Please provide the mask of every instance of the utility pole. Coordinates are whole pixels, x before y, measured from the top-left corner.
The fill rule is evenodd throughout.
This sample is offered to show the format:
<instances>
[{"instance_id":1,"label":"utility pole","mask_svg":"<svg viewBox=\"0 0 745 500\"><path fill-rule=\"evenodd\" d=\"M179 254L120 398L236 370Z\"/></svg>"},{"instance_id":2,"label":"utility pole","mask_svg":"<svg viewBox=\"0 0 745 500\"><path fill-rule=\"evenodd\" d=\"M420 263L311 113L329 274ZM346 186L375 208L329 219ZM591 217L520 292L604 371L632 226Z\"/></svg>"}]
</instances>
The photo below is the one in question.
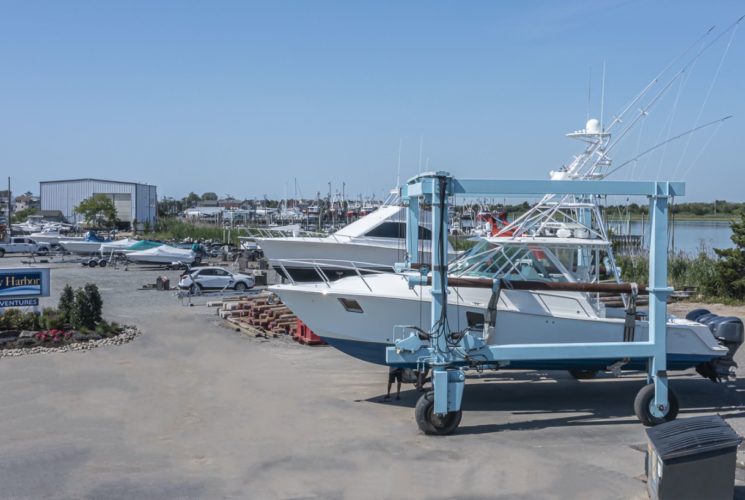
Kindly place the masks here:
<instances>
[{"instance_id":1,"label":"utility pole","mask_svg":"<svg viewBox=\"0 0 745 500\"><path fill-rule=\"evenodd\" d=\"M7 203L8 207L7 212L7 221L6 238L6 242L10 243L12 235L12 212L13 208L12 206L11 183L11 179L9 175L8 180L8 187L7 191L8 199Z\"/></svg>"}]
</instances>

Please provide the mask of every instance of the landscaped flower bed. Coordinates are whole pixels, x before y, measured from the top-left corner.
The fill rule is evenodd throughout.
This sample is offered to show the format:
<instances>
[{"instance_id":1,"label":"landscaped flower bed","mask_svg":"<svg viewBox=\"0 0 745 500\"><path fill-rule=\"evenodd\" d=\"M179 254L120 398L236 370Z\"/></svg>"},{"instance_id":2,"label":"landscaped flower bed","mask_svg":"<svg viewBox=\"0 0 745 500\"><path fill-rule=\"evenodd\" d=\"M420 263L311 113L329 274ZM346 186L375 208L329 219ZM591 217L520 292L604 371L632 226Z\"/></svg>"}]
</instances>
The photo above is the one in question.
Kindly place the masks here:
<instances>
[{"instance_id":1,"label":"landscaped flower bed","mask_svg":"<svg viewBox=\"0 0 745 500\"><path fill-rule=\"evenodd\" d=\"M16 309L9 309L0 315L0 356L14 356L26 353L55 352L70 350L85 350L102 345L117 345L131 340L139 333L135 328L122 326L115 323L110 323L102 319L102 301L97 287L93 284L88 284L74 292L69 285L65 287L57 308L45 308L40 315L32 312L26 313Z\"/></svg>"}]
</instances>

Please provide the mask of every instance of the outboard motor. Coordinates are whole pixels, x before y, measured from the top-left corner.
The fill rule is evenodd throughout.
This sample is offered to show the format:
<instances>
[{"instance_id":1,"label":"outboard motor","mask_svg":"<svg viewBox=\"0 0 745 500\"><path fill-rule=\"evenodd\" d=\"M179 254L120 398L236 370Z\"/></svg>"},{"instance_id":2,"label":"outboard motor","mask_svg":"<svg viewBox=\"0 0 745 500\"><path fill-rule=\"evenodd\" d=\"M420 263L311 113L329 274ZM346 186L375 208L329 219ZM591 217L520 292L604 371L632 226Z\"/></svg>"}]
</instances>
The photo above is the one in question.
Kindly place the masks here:
<instances>
[{"instance_id":1,"label":"outboard motor","mask_svg":"<svg viewBox=\"0 0 745 500\"><path fill-rule=\"evenodd\" d=\"M705 309L696 309L686 315L686 319L706 325L720 344L728 348L728 353L723 357L698 365L695 370L704 377L717 382L732 376L732 369L738 366L733 357L745 338L743 321L739 318L731 316L727 317L716 315Z\"/></svg>"}]
</instances>

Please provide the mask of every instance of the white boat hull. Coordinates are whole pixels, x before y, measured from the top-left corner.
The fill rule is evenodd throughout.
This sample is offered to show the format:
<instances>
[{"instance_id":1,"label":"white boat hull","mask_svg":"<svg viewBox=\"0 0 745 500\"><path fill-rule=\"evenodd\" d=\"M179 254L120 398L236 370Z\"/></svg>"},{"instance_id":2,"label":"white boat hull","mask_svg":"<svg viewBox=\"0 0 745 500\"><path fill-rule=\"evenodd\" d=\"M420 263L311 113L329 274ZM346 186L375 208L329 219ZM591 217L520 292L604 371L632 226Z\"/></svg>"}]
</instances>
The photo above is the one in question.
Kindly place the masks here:
<instances>
[{"instance_id":1,"label":"white boat hull","mask_svg":"<svg viewBox=\"0 0 745 500\"><path fill-rule=\"evenodd\" d=\"M99 252L102 242L97 242L82 240L61 240L59 243L66 251L77 254L84 255L94 254Z\"/></svg>"},{"instance_id":2,"label":"white boat hull","mask_svg":"<svg viewBox=\"0 0 745 500\"><path fill-rule=\"evenodd\" d=\"M135 263L152 264L157 264L164 265L176 263L189 264L193 263L196 259L195 253L189 250L185 250L171 247L166 248L166 245L144 250L131 252L126 255L127 260Z\"/></svg>"},{"instance_id":3,"label":"white boat hull","mask_svg":"<svg viewBox=\"0 0 745 500\"><path fill-rule=\"evenodd\" d=\"M315 333L344 352L369 362L385 364L385 348L408 333L400 329L394 332L397 326L414 325L426 330L430 328L431 295L429 287L420 287L410 290L403 275L386 274L342 279L331 284L278 285L271 288ZM622 319L597 317L580 294L503 290L498 307L496 326L487 341L491 345L592 342L623 342L624 323ZM668 348L670 369L685 369L727 354L727 349L719 345L706 326L680 319L668 321ZM460 331L473 324L483 317L491 292L483 289L467 288L449 289L448 318L451 330ZM513 363L511 367L542 369L592 366L598 370L618 360L573 360L557 362L544 361ZM648 339L647 321L636 321L635 340L643 341ZM347 311L339 298L357 301L363 313ZM647 360L632 360L626 368L642 369Z\"/></svg>"}]
</instances>

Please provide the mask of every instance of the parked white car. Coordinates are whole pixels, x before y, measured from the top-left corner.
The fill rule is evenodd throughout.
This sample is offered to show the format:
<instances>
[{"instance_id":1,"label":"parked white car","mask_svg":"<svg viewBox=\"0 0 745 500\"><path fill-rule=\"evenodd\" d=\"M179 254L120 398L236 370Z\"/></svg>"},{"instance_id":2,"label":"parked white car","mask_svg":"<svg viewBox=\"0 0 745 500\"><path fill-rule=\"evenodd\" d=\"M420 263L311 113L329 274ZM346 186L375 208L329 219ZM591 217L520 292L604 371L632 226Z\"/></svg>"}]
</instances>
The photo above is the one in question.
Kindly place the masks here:
<instances>
[{"instance_id":1,"label":"parked white car","mask_svg":"<svg viewBox=\"0 0 745 500\"><path fill-rule=\"evenodd\" d=\"M4 243L0 242L0 257L2 257L6 254L17 253L47 255L51 249L48 243L38 243L31 238L23 237L12 237L10 243Z\"/></svg>"},{"instance_id":2,"label":"parked white car","mask_svg":"<svg viewBox=\"0 0 745 500\"><path fill-rule=\"evenodd\" d=\"M240 273L233 273L221 267L195 267L181 275L178 286L182 289L186 289L196 293L199 290L213 290L232 289L238 291L244 291L254 287L255 283L254 276Z\"/></svg>"}]
</instances>

